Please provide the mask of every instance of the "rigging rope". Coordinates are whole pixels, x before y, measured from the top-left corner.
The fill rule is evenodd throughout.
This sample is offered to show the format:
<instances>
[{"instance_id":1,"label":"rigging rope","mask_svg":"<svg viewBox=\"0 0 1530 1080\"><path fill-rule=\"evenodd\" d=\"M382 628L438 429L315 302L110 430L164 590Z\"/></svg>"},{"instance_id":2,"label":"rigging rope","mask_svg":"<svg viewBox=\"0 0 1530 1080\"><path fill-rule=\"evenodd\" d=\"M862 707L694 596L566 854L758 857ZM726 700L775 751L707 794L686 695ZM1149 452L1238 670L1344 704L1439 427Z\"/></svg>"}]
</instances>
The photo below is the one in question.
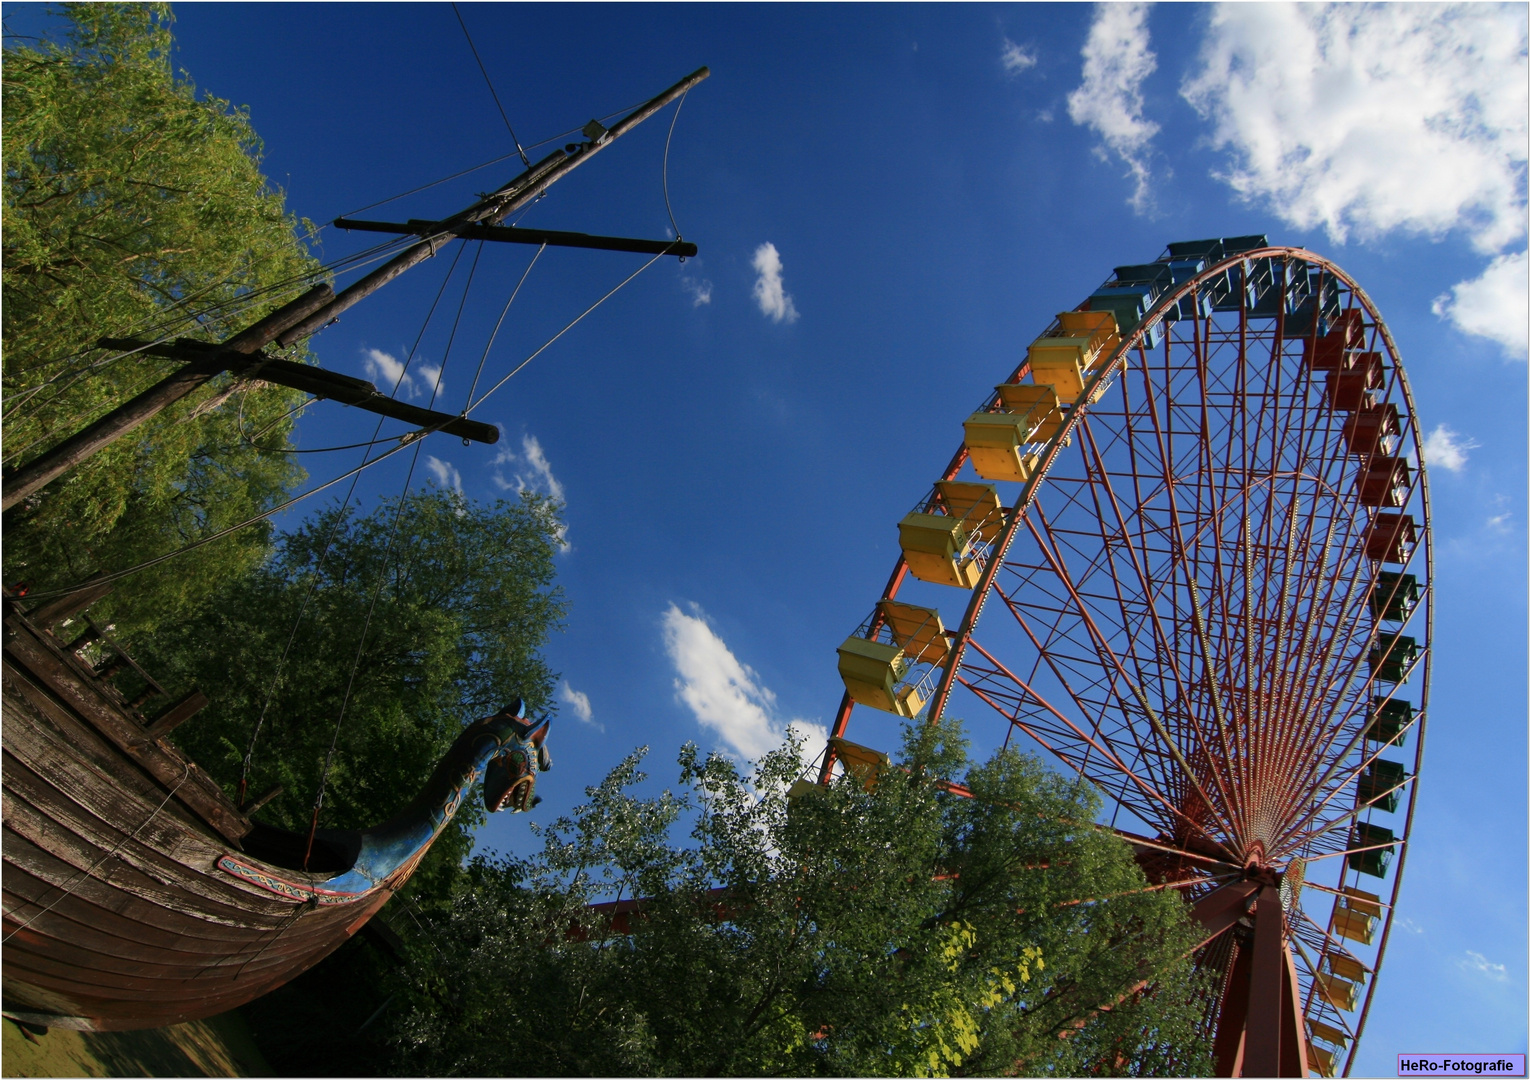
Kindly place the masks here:
<instances>
[{"instance_id":1,"label":"rigging rope","mask_svg":"<svg viewBox=\"0 0 1530 1080\"><path fill-rule=\"evenodd\" d=\"M608 299L664 256L665 252L660 252L568 323L556 334L502 378L482 396L468 405L460 415L467 416L516 374Z\"/></svg>"},{"instance_id":2,"label":"rigging rope","mask_svg":"<svg viewBox=\"0 0 1530 1080\"><path fill-rule=\"evenodd\" d=\"M182 547L120 571L92 578L91 584L101 584L119 580L148 569L271 517L312 496L390 457L410 444L440 430L450 419L413 431L414 438L403 442L353 469L241 522L187 544ZM619 283L573 319L475 401L470 402L459 416L465 417L501 388L511 378L550 347L570 330L662 257L664 253L659 253ZM81 586L77 584L69 587L31 593L29 597L41 600L67 595L78 591Z\"/></svg>"},{"instance_id":3,"label":"rigging rope","mask_svg":"<svg viewBox=\"0 0 1530 1080\"><path fill-rule=\"evenodd\" d=\"M667 178L667 173L670 145L675 127L688 92L688 88L681 96L676 108L666 139L662 167L662 184L665 203L675 235L677 241L682 238L675 219L670 201Z\"/></svg>"},{"instance_id":4,"label":"rigging rope","mask_svg":"<svg viewBox=\"0 0 1530 1080\"><path fill-rule=\"evenodd\" d=\"M302 868L307 870L327 787L327 781L363 654L370 625L387 578L388 568L398 541L399 528L407 502L407 497L422 446L422 441L415 441L415 450L397 503L389 544L379 569L378 578L358 640L357 649L322 771L312 813L312 818ZM451 349L474 278L479 255L485 242L479 241L444 351L437 369L437 375L426 409L432 409L441 387L445 368L449 362ZM458 247L458 257L463 249Z\"/></svg>"},{"instance_id":5,"label":"rigging rope","mask_svg":"<svg viewBox=\"0 0 1530 1080\"><path fill-rule=\"evenodd\" d=\"M172 328L193 321L200 321L209 313L251 303L271 292L299 283L309 283L314 276L326 272L337 274L359 268L359 264L379 260L392 254L393 250L402 245L414 242L415 237L403 236L393 238L361 252L346 256L312 270L237 296L172 320L162 320L145 324L128 331L128 336L166 331L154 344L168 340ZM428 189L472 173L518 155L507 153L406 191L344 213L339 217L348 217ZM12 408L22 405L28 398L52 384L70 375L71 371L64 371L43 383L18 392L0 403L6 417L10 417ZM574 127L523 148L517 140L517 152L529 167L526 151L540 148L581 132L582 128ZM220 287L231 284L231 279L210 284L199 291L177 301L164 310L171 312ZM75 372L81 377L133 353L124 353L107 359L94 361ZM46 361L46 366L85 356L94 351L94 345L82 350ZM666 204L673 227L676 221L669 205L667 186L667 163L670 139L666 138L664 181ZM643 103L636 104L606 114L599 119L603 122L629 113ZM678 106L669 131L671 139L680 110ZM468 34L470 47L473 42ZM500 104L495 94L496 105Z\"/></svg>"},{"instance_id":6,"label":"rigging rope","mask_svg":"<svg viewBox=\"0 0 1530 1080\"><path fill-rule=\"evenodd\" d=\"M289 454L294 455L338 452L351 449L373 447L407 438L408 432L399 435L373 439L361 442L318 448L293 448L265 447L246 439L247 445L259 452L274 454Z\"/></svg>"},{"instance_id":7,"label":"rigging rope","mask_svg":"<svg viewBox=\"0 0 1530 1080\"><path fill-rule=\"evenodd\" d=\"M346 218L429 189L517 156L516 152L510 152L400 193L343 213L338 218ZM528 151L563 141L570 136L582 133L582 127L574 127L524 147ZM614 111L597 118L602 122L629 114L644 103L640 102L626 108Z\"/></svg>"},{"instance_id":8,"label":"rigging rope","mask_svg":"<svg viewBox=\"0 0 1530 1080\"><path fill-rule=\"evenodd\" d=\"M486 359L503 322L527 277L548 246L545 242L540 245L504 306L486 345L475 373L466 401L471 402L480 378Z\"/></svg>"},{"instance_id":9,"label":"rigging rope","mask_svg":"<svg viewBox=\"0 0 1530 1080\"><path fill-rule=\"evenodd\" d=\"M16 392L4 401L4 419L13 419L17 412L33 395L66 378L71 380L56 390L55 396L62 394L80 378L130 356L141 354L149 347L167 342L178 329L190 323L201 323L209 313L221 310L228 311L249 306L273 292L311 284L313 278L328 273L337 277L391 256L398 247L414 241L413 237L396 237L382 243L263 287L178 316L140 324L127 332L128 336L155 334L160 335L144 346L88 362L85 366L66 369L40 384ZM86 356L100 348L92 345L82 350L47 361L46 366ZM188 298L156 314L166 314L192 299ZM219 282L203 290L198 296L229 282ZM31 446L11 454L9 460L13 460Z\"/></svg>"},{"instance_id":10,"label":"rigging rope","mask_svg":"<svg viewBox=\"0 0 1530 1080\"><path fill-rule=\"evenodd\" d=\"M253 755L267 712L279 686L286 662L309 605L317 591L323 565L359 483L360 473L359 469L354 472L351 485L338 511L315 564L309 587L274 673L244 757L239 788L239 806L243 807ZM460 260L463 247L459 246L405 361L399 378L396 382L391 395L396 398L429 325ZM372 436L375 444L385 417L379 416ZM368 456L364 454L361 468L365 468Z\"/></svg>"},{"instance_id":11,"label":"rigging rope","mask_svg":"<svg viewBox=\"0 0 1530 1080\"><path fill-rule=\"evenodd\" d=\"M527 168L531 168L531 161L516 135L470 34L457 5L454 0L451 6L487 85L492 97L523 162Z\"/></svg>"}]
</instances>

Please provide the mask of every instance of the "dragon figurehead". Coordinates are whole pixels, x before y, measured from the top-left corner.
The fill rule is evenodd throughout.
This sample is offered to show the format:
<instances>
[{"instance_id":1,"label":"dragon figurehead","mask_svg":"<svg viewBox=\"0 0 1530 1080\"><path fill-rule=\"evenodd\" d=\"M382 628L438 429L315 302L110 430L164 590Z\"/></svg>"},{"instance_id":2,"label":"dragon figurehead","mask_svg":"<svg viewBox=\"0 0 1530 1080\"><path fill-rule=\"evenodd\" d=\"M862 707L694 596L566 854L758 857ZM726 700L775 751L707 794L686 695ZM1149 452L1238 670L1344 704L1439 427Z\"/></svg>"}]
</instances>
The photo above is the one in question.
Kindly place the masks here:
<instances>
[{"instance_id":1,"label":"dragon figurehead","mask_svg":"<svg viewBox=\"0 0 1530 1080\"><path fill-rule=\"evenodd\" d=\"M551 769L551 758L546 743L550 720L544 720L539 724L525 720L522 700L515 699L501 710L494 719L508 719L511 733L503 749L490 760L484 772L483 791L486 808L493 813L509 808L513 812L526 812L542 800L534 794L536 773Z\"/></svg>"}]
</instances>

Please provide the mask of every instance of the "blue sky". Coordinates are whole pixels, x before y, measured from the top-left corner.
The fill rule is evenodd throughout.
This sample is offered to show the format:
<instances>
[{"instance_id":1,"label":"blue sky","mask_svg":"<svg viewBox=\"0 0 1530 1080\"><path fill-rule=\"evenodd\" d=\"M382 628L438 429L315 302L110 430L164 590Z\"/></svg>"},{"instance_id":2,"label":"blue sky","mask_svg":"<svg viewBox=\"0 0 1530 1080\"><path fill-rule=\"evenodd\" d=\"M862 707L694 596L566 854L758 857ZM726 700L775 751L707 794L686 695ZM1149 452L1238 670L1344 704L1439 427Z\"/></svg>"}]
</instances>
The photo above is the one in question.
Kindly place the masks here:
<instances>
[{"instance_id":1,"label":"blue sky","mask_svg":"<svg viewBox=\"0 0 1530 1080\"><path fill-rule=\"evenodd\" d=\"M1073 307L1119 264L1153 260L1170 240L1257 233L1331 257L1367 290L1395 336L1426 426L1434 514L1436 647L1428 748L1402 903L1356 1074L1393 1073L1396 1052L1526 1050L1525 7L1046 6L461 6L514 131L530 146L642 101L704 63L714 74L685 100L668 158L674 220L700 256L653 265L536 359L474 414L505 430L494 448L431 437L415 475L488 499L527 485L565 500L568 548L558 563L571 614L548 650L563 693L539 818L565 811L634 745L649 744L654 781L672 781L674 753L686 739L747 756L776 743L787 724L828 725L841 695L834 650L876 601L897 554L895 525L958 447L962 420L1060 309ZM203 89L246 107L265 142L265 169L297 213L319 223L515 150L449 5L179 5L177 60ZM656 238L669 228L661 176L668 111L562 181L522 224ZM484 364L495 381L645 261L642 255L549 249L530 273ZM446 408L459 409L493 324L535 249L486 245L449 355L445 347L471 248L426 335L404 395L428 393L425 366L439 369ZM383 383L408 351L450 261L451 251L350 312L313 341L322 364ZM514 159L360 214L390 220L447 216L516 173ZM364 439L372 421L323 404L302 420L300 444L316 448ZM500 816L482 832L484 845L527 851L527 817ZM407 452L366 475L368 499L402 485ZM355 451L306 457L314 481L354 466ZM361 249L369 238L324 230L326 260ZM37 8L7 4L11 31L39 24Z\"/></svg>"}]
</instances>

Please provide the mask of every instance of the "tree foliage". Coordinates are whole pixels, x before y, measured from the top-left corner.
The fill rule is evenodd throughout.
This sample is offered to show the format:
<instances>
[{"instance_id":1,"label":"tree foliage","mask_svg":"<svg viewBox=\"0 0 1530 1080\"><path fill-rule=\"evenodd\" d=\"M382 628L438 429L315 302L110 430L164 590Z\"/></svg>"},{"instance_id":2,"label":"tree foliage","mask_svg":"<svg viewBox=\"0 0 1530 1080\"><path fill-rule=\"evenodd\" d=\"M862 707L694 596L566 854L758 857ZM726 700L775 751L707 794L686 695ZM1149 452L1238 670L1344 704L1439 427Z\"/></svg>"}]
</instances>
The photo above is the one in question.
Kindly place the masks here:
<instances>
[{"instance_id":1,"label":"tree foliage","mask_svg":"<svg viewBox=\"0 0 1530 1080\"><path fill-rule=\"evenodd\" d=\"M575 812L546 831L544 849L531 859L475 860L470 887L418 948L412 1009L400 1027L398 1071L423 1075L1129 1075L1205 1073L1208 1064L1197 1041L1198 981L1185 957L1195 942L1184 903L1172 892L1150 891L1127 846L1089 825L1099 805L1089 789L1009 750L970 770L955 729L909 734L902 766L883 769L871 792L853 775L791 800L784 793L799 767L794 748L768 755L749 780L727 759L682 753L682 794L633 795L641 752L627 759ZM589 902L614 896L645 899L627 930ZM935 781L964 771L975 798L956 798ZM676 845L670 835L685 820L693 821L692 844Z\"/></svg>"},{"instance_id":2,"label":"tree foliage","mask_svg":"<svg viewBox=\"0 0 1530 1080\"><path fill-rule=\"evenodd\" d=\"M285 792L259 813L262 821L306 833L317 788L342 709L336 752L328 774L322 825L358 829L387 819L413 797L439 758L467 723L520 696L534 709L550 702L553 676L538 652L564 611L553 568L559 525L555 505L528 492L516 502L476 503L434 486L403 500L388 500L367 516L330 508L282 536L273 557L250 573L223 583L194 616L162 628L139 648L139 659L174 693L197 686L211 701L195 720L178 729L175 740L234 795L256 723L261 723L248 781L251 799L279 782ZM470 828L482 818L481 802L468 799L448 832L438 839L416 893L434 894L446 886L426 882L436 872L449 878L471 847Z\"/></svg>"},{"instance_id":3,"label":"tree foliage","mask_svg":"<svg viewBox=\"0 0 1530 1080\"><path fill-rule=\"evenodd\" d=\"M261 145L244 110L198 91L171 67L171 18L167 4L67 4L62 39L6 48L4 59L4 168L3 363L5 462L13 467L60 441L173 370L175 364L138 355L122 358L94 346L102 336L226 338L303 289L317 268L302 238L313 230L287 213L281 195L260 174ZM54 482L6 517L6 578L40 587L77 582L95 570L131 566L273 506L303 475L286 452L296 391L247 383L233 393L225 375ZM188 609L219 578L249 567L264 556L270 533L253 528L123 583L113 601L125 630L167 620Z\"/></svg>"}]
</instances>

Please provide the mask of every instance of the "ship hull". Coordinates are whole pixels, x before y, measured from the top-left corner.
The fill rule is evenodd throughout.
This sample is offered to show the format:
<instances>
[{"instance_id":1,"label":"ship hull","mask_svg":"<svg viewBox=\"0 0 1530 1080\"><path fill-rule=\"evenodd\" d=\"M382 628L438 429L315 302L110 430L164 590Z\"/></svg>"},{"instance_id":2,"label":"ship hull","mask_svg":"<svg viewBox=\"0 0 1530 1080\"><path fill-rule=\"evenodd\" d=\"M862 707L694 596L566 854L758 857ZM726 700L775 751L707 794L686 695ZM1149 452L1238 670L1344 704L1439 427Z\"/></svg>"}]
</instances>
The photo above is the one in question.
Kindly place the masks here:
<instances>
[{"instance_id":1,"label":"ship hull","mask_svg":"<svg viewBox=\"0 0 1530 1080\"><path fill-rule=\"evenodd\" d=\"M31 626L13 609L7 613L3 676L3 954L3 1006L5 1014L35 1023L102 1031L156 1027L219 1014L274 989L317 963L357 932L405 881L423 850L369 891L351 897L304 895L305 885L322 886L322 878L262 863L241 850L240 838L254 828L199 768L163 740L143 741L144 722L109 685L47 633ZM292 896L232 874L218 864L231 859L268 875Z\"/></svg>"}]
</instances>

